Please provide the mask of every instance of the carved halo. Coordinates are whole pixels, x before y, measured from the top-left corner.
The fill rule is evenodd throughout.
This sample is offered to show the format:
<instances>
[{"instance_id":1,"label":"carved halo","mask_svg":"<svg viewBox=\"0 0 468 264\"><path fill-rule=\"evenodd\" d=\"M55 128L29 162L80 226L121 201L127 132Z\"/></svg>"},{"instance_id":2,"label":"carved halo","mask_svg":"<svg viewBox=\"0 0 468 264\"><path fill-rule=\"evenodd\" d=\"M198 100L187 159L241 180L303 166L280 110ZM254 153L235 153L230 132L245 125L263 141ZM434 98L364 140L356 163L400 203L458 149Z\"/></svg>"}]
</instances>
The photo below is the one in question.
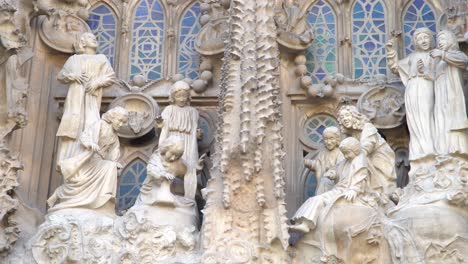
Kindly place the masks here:
<instances>
[{"instance_id":1,"label":"carved halo","mask_svg":"<svg viewBox=\"0 0 468 264\"><path fill-rule=\"evenodd\" d=\"M160 112L159 106L155 100L149 96L142 93L130 93L117 98L111 103L109 108L120 106L124 107L130 114L128 123L117 132L118 136L125 138L137 138L142 136L149 132L153 128L155 124L155 118Z\"/></svg>"},{"instance_id":2,"label":"carved halo","mask_svg":"<svg viewBox=\"0 0 468 264\"><path fill-rule=\"evenodd\" d=\"M87 23L82 19L77 16L73 15L66 15L62 17L56 16L49 19L44 16L40 18L40 26L39 33L40 37L46 45L55 50L66 53L74 53L73 45L78 38L82 34L86 32L91 32L91 31Z\"/></svg>"},{"instance_id":3,"label":"carved halo","mask_svg":"<svg viewBox=\"0 0 468 264\"><path fill-rule=\"evenodd\" d=\"M357 104L359 111L368 117L375 127L382 129L388 129L400 126L405 120L404 94L398 88L390 86L377 86L363 93L360 97Z\"/></svg>"}]
</instances>

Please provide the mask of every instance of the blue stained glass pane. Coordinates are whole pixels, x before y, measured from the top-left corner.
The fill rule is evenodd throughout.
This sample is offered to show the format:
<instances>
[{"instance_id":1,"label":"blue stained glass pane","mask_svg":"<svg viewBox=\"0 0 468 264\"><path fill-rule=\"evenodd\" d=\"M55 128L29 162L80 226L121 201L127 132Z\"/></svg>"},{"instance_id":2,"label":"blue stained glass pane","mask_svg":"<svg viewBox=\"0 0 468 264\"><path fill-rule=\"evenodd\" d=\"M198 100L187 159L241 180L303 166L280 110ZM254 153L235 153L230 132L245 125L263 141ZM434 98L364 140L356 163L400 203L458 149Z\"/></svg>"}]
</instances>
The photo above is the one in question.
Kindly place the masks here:
<instances>
[{"instance_id":1,"label":"blue stained glass pane","mask_svg":"<svg viewBox=\"0 0 468 264\"><path fill-rule=\"evenodd\" d=\"M117 191L117 203L116 207L118 212L122 212L133 206L140 192L141 186L147 175L146 165L141 159L137 159L128 164L127 167L123 170Z\"/></svg>"},{"instance_id":2,"label":"blue stained glass pane","mask_svg":"<svg viewBox=\"0 0 468 264\"><path fill-rule=\"evenodd\" d=\"M91 10L89 15L88 24L94 35L96 35L99 45L97 51L97 53L106 55L112 66L114 62L116 40L115 36L116 28L116 19L114 14L108 6L104 4L100 4L92 9Z\"/></svg>"},{"instance_id":3,"label":"blue stained glass pane","mask_svg":"<svg viewBox=\"0 0 468 264\"><path fill-rule=\"evenodd\" d=\"M312 171L310 171L307 176L306 181L306 194L307 198L315 196L315 195L317 184L316 176L314 172Z\"/></svg>"},{"instance_id":4,"label":"blue stained glass pane","mask_svg":"<svg viewBox=\"0 0 468 264\"><path fill-rule=\"evenodd\" d=\"M379 0L357 0L354 5L352 10L353 46L353 54L354 78L359 79L370 79L379 73L386 73L386 65L382 66L376 61L379 61L386 56L385 50L386 36L385 19L386 17L383 3ZM364 8L367 12L363 12Z\"/></svg>"},{"instance_id":5,"label":"blue stained glass pane","mask_svg":"<svg viewBox=\"0 0 468 264\"><path fill-rule=\"evenodd\" d=\"M412 36L414 32L417 28L427 27L434 32L434 39L435 41L436 26L436 22L435 13L430 5L426 1L422 0L412 0L408 5L406 9L403 14L403 28L405 49L404 50L406 56L414 51L414 47L412 43Z\"/></svg>"},{"instance_id":6,"label":"blue stained glass pane","mask_svg":"<svg viewBox=\"0 0 468 264\"><path fill-rule=\"evenodd\" d=\"M313 45L306 50L306 64L308 72L312 79L313 83L319 83L328 75L336 74L336 63L337 65L336 56L337 49L336 24L336 17L331 7L324 0L318 0L309 10L307 16L307 20L310 26L315 30L316 38Z\"/></svg>"},{"instance_id":7,"label":"blue stained glass pane","mask_svg":"<svg viewBox=\"0 0 468 264\"><path fill-rule=\"evenodd\" d=\"M323 139L322 135L324 130L328 127L333 126L337 126L337 122L333 117L326 115L317 115L308 119L305 123L304 128L304 132L307 137L313 142L318 144L322 144L323 143Z\"/></svg>"},{"instance_id":8,"label":"blue stained glass pane","mask_svg":"<svg viewBox=\"0 0 468 264\"><path fill-rule=\"evenodd\" d=\"M180 24L179 50L178 59L178 71L182 74L193 79L198 78L198 70L200 61L200 57L195 48L195 40L197 35L201 28L199 21L201 15L200 8L200 3L196 2L187 9L183 15Z\"/></svg>"},{"instance_id":9,"label":"blue stained glass pane","mask_svg":"<svg viewBox=\"0 0 468 264\"><path fill-rule=\"evenodd\" d=\"M164 29L164 15L162 7L158 0L141 0L138 5L135 12L134 23L132 26L132 42L130 56L130 78L137 74L141 74L145 75L147 79L160 79L162 75L163 53Z\"/></svg>"}]
</instances>

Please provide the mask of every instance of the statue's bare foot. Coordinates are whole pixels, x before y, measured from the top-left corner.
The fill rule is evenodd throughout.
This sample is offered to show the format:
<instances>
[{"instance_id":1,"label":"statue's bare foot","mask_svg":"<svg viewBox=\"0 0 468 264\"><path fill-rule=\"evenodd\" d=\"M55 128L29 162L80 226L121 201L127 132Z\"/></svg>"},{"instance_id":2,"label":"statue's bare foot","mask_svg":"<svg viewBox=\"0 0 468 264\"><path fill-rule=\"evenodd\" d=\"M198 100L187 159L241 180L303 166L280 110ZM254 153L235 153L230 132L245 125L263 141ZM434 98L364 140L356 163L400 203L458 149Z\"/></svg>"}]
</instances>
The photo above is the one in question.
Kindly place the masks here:
<instances>
[{"instance_id":1,"label":"statue's bare foot","mask_svg":"<svg viewBox=\"0 0 468 264\"><path fill-rule=\"evenodd\" d=\"M302 224L298 224L289 226L289 229L303 233L308 233L310 230L309 226L305 223L300 223Z\"/></svg>"}]
</instances>

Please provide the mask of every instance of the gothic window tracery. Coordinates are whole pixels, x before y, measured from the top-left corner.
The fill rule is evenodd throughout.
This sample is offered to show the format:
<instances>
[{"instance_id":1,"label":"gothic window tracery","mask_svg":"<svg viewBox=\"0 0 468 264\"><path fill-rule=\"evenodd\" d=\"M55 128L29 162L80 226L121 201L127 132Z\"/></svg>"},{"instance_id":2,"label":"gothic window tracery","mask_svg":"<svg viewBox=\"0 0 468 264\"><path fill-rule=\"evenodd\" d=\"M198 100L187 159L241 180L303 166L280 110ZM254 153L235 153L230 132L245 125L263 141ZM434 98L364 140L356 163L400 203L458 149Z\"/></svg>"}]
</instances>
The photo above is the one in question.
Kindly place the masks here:
<instances>
[{"instance_id":1,"label":"gothic window tracery","mask_svg":"<svg viewBox=\"0 0 468 264\"><path fill-rule=\"evenodd\" d=\"M116 18L112 10L106 4L100 4L93 8L90 13L87 22L89 26L92 31L96 36L99 44L97 52L100 54L104 54L108 57L111 64L114 65L115 54L116 38Z\"/></svg>"},{"instance_id":2,"label":"gothic window tracery","mask_svg":"<svg viewBox=\"0 0 468 264\"><path fill-rule=\"evenodd\" d=\"M336 25L336 17L334 12L330 5L322 0L320 0L310 8L307 16L307 20L310 26L314 29L315 35L314 43L307 49L306 53L307 61L306 65L309 73L312 79L313 83L319 83L328 75L336 73L337 56Z\"/></svg>"},{"instance_id":3,"label":"gothic window tracery","mask_svg":"<svg viewBox=\"0 0 468 264\"><path fill-rule=\"evenodd\" d=\"M378 74L382 74L386 75L387 71L386 54L385 45L386 41L385 8L383 2L379 0L357 0L354 4L352 11L352 31L353 53L354 78L359 79L369 79Z\"/></svg>"},{"instance_id":4,"label":"gothic window tracery","mask_svg":"<svg viewBox=\"0 0 468 264\"><path fill-rule=\"evenodd\" d=\"M147 175L146 163L142 159L137 158L128 164L121 174L117 191L117 198L116 211L120 214L134 205L138 196L140 192L140 189Z\"/></svg>"},{"instance_id":5,"label":"gothic window tracery","mask_svg":"<svg viewBox=\"0 0 468 264\"><path fill-rule=\"evenodd\" d=\"M135 10L132 29L132 42L130 54L130 73L131 77L138 74L144 75L147 79L152 80L160 79L162 77L164 36L164 11L161 4L158 0L141 0Z\"/></svg>"},{"instance_id":6,"label":"gothic window tracery","mask_svg":"<svg viewBox=\"0 0 468 264\"><path fill-rule=\"evenodd\" d=\"M199 18L201 14L200 9L200 3L196 2L190 8L186 10L182 17L180 24L180 29L178 61L178 71L183 74L183 75L192 79L196 79L198 76L198 70L200 59L199 55L195 49L195 42L197 35L201 28L201 26L199 22Z\"/></svg>"},{"instance_id":7,"label":"gothic window tracery","mask_svg":"<svg viewBox=\"0 0 468 264\"><path fill-rule=\"evenodd\" d=\"M403 26L404 38L405 50L404 48L405 55L412 53L414 49L412 42L412 36L414 32L417 28L426 27L436 33L436 17L434 12L431 6L423 0L414 0L409 3L407 7L403 13Z\"/></svg>"}]
</instances>

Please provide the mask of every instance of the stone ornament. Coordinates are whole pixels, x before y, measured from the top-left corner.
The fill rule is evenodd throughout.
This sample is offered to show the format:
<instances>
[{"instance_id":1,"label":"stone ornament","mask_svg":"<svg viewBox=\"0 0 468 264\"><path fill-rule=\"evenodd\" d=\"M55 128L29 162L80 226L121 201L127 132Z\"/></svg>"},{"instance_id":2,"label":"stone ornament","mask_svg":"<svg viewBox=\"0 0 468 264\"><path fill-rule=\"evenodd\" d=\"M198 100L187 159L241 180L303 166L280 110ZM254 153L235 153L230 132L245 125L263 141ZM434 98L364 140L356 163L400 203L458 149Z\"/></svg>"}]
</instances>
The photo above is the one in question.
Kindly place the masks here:
<instances>
[{"instance_id":1,"label":"stone ornament","mask_svg":"<svg viewBox=\"0 0 468 264\"><path fill-rule=\"evenodd\" d=\"M119 137L126 138L137 138L142 136L146 134L154 128L156 118L160 112L159 107L156 101L151 97L145 94L141 93L136 93L128 93L115 99L110 105L110 109L116 106L120 106L124 108L129 112L128 123L121 128L117 133Z\"/></svg>"},{"instance_id":2,"label":"stone ornament","mask_svg":"<svg viewBox=\"0 0 468 264\"><path fill-rule=\"evenodd\" d=\"M63 16L56 15L49 18L42 16L40 24L39 35L46 45L55 50L65 53L74 53L75 51L73 45L80 36L85 33L91 31L88 25L84 20L79 17L75 15L68 14Z\"/></svg>"},{"instance_id":3,"label":"stone ornament","mask_svg":"<svg viewBox=\"0 0 468 264\"><path fill-rule=\"evenodd\" d=\"M277 42L282 46L293 51L304 51L311 45L315 37L314 31L309 25L307 21L307 11L301 10L297 0L289 0L282 2L281 7L276 8L275 20L278 30Z\"/></svg>"},{"instance_id":4,"label":"stone ornament","mask_svg":"<svg viewBox=\"0 0 468 264\"><path fill-rule=\"evenodd\" d=\"M397 88L389 86L379 86L370 89L362 94L359 99L357 105L359 111L367 116L374 126L380 129L388 129L397 127L403 124L405 115L404 98L403 93Z\"/></svg>"},{"instance_id":5,"label":"stone ornament","mask_svg":"<svg viewBox=\"0 0 468 264\"><path fill-rule=\"evenodd\" d=\"M195 46L196 51L204 56L211 56L223 53L225 44L223 40L227 37L228 31L228 11L231 1L223 0L221 1L208 1L210 2L200 4L200 9L203 15L200 18L200 22L202 27L196 39Z\"/></svg>"}]
</instances>

